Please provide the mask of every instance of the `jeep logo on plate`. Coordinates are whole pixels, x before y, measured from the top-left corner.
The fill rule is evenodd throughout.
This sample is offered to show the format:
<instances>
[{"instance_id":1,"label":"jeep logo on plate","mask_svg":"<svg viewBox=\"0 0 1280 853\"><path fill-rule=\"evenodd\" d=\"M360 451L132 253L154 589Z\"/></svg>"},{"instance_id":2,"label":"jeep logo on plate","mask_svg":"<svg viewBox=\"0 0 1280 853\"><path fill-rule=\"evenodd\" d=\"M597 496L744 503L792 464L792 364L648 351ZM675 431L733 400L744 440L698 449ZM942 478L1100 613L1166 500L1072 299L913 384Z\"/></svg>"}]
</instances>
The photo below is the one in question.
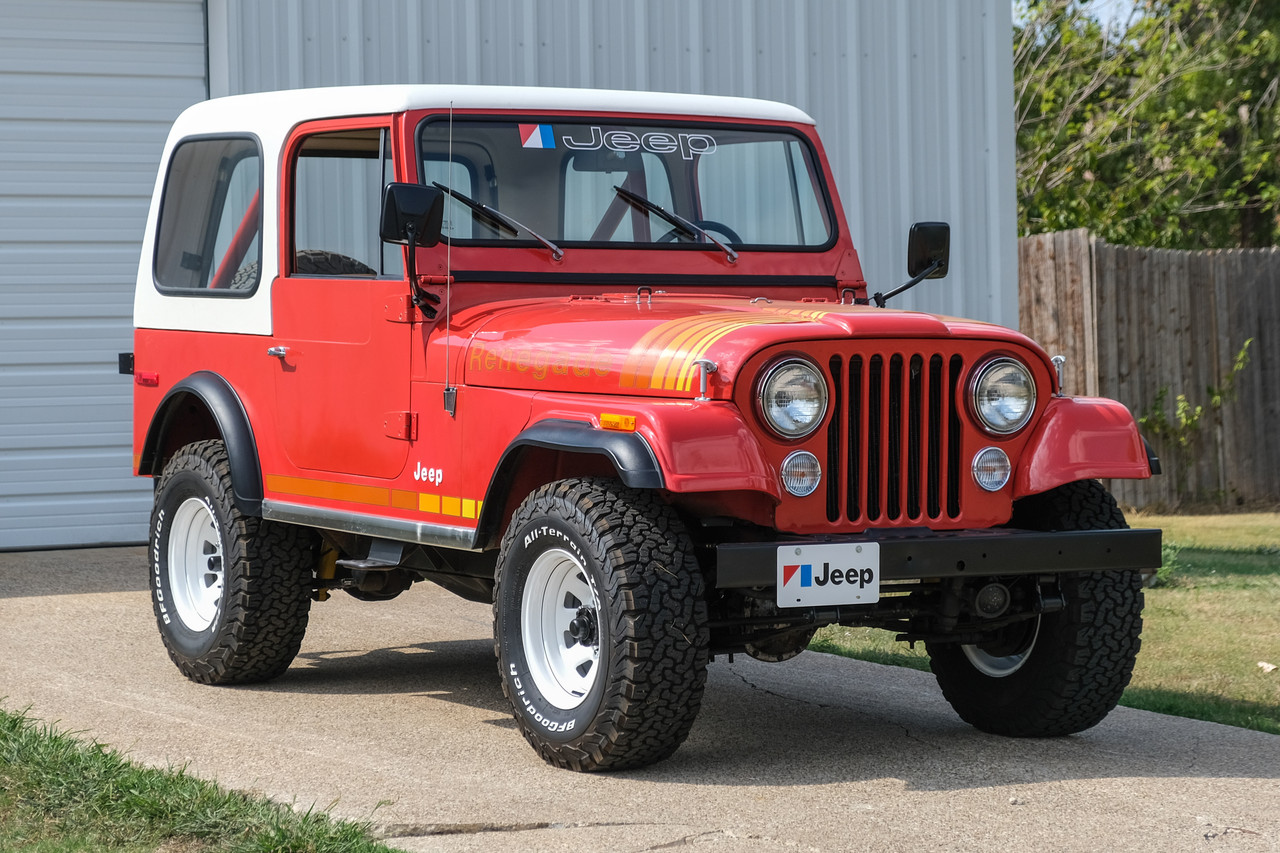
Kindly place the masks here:
<instances>
[{"instance_id":1,"label":"jeep logo on plate","mask_svg":"<svg viewBox=\"0 0 1280 853\"><path fill-rule=\"evenodd\" d=\"M787 545L777 548L777 602L780 607L875 603L879 598L879 545L875 541L856 544Z\"/></svg>"}]
</instances>

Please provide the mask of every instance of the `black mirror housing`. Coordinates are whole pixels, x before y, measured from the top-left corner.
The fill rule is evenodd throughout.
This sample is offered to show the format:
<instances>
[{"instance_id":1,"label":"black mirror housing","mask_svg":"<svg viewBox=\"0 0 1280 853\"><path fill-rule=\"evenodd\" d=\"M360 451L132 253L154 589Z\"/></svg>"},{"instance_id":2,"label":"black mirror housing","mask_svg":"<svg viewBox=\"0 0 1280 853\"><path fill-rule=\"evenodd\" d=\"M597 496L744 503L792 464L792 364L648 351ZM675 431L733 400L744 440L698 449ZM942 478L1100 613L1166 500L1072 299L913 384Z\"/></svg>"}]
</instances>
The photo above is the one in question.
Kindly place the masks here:
<instances>
[{"instance_id":1,"label":"black mirror housing","mask_svg":"<svg viewBox=\"0 0 1280 853\"><path fill-rule=\"evenodd\" d=\"M380 224L380 235L383 242L408 245L412 236L417 247L434 247L441 239L445 194L439 189L418 184L392 182L385 187L383 206Z\"/></svg>"},{"instance_id":2,"label":"black mirror housing","mask_svg":"<svg viewBox=\"0 0 1280 853\"><path fill-rule=\"evenodd\" d=\"M908 276L914 280L937 262L938 267L925 277L932 279L945 277L948 272L950 228L947 222L917 222L912 225L909 234L907 266Z\"/></svg>"}]
</instances>

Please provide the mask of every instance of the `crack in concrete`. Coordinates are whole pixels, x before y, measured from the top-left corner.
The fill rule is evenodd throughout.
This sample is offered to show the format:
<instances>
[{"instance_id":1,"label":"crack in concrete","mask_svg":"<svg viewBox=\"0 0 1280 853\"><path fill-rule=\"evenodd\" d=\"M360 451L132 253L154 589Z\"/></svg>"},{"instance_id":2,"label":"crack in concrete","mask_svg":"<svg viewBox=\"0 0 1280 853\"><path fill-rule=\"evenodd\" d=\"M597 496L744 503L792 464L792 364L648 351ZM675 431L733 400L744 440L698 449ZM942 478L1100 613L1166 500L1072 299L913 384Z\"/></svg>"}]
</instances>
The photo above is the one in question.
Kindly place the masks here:
<instances>
[{"instance_id":1,"label":"crack in concrete","mask_svg":"<svg viewBox=\"0 0 1280 853\"><path fill-rule=\"evenodd\" d=\"M462 823L400 823L375 825L371 830L371 835L380 840L455 835L477 835L491 833L520 832L553 829L611 828L635 826L656 826L660 824L627 822L573 822L567 823L543 821L506 823L486 822Z\"/></svg>"},{"instance_id":2,"label":"crack in concrete","mask_svg":"<svg viewBox=\"0 0 1280 853\"><path fill-rule=\"evenodd\" d=\"M729 671L747 686L772 697L788 701L798 702L824 710L829 710L847 706L827 705L802 697L787 695L762 687L749 679L746 675L730 666Z\"/></svg>"},{"instance_id":3,"label":"crack in concrete","mask_svg":"<svg viewBox=\"0 0 1280 853\"><path fill-rule=\"evenodd\" d=\"M848 705L830 705L817 702L807 698L782 694L760 686L752 681L742 672L730 667L729 671L751 689L759 691L775 698L802 703L823 710L842 709L865 713L865 710ZM941 744L915 736L907 726L898 721L875 715L876 719L900 729L906 739L930 747L936 751L941 749Z\"/></svg>"}]
</instances>

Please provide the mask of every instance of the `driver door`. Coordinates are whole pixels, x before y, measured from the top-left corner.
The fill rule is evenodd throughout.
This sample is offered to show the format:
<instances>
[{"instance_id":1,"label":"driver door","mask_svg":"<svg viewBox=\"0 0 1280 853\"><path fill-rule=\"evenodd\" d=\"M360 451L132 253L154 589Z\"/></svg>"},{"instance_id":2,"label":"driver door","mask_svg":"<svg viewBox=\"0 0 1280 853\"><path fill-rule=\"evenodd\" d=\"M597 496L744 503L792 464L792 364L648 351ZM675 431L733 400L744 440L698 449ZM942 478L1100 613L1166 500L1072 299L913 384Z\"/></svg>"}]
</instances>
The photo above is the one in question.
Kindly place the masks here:
<instances>
[{"instance_id":1,"label":"driver door","mask_svg":"<svg viewBox=\"0 0 1280 853\"><path fill-rule=\"evenodd\" d=\"M290 212L281 277L272 286L274 341L268 355L274 362L277 409L276 432L289 459L297 468L385 479L395 478L405 467L414 425L409 410L410 378L410 327L402 315L406 290L399 247L384 248L377 232L382 188L393 174L389 143L389 121L364 119L301 127L291 142L286 162L285 190Z\"/></svg>"}]
</instances>

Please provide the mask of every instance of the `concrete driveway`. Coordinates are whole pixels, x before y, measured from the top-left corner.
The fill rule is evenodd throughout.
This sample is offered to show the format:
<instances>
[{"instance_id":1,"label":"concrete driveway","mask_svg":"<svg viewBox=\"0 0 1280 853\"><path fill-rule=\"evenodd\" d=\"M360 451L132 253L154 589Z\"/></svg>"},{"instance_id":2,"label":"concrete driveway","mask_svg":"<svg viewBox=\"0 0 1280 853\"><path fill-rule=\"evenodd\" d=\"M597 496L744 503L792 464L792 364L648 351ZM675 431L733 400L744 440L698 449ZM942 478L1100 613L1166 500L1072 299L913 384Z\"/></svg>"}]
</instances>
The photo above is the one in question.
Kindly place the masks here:
<instances>
[{"instance_id":1,"label":"concrete driveway","mask_svg":"<svg viewBox=\"0 0 1280 853\"><path fill-rule=\"evenodd\" d=\"M343 595L315 607L301 655L281 680L250 688L210 688L187 682L166 658L152 619L143 548L116 549L0 554L0 696L9 711L30 706L35 716L104 742L147 764L180 765L224 785L374 823L390 845L409 851L652 850L685 847L724 851L861 850L1280 851L1280 737L1121 708L1088 733L1056 740L1009 740L981 734L957 720L928 674L809 653L786 664L766 665L741 657L712 664L704 707L688 741L672 759L640 772L582 776L543 765L519 735L497 684L488 611L424 583L392 602L364 603Z\"/></svg>"}]
</instances>

